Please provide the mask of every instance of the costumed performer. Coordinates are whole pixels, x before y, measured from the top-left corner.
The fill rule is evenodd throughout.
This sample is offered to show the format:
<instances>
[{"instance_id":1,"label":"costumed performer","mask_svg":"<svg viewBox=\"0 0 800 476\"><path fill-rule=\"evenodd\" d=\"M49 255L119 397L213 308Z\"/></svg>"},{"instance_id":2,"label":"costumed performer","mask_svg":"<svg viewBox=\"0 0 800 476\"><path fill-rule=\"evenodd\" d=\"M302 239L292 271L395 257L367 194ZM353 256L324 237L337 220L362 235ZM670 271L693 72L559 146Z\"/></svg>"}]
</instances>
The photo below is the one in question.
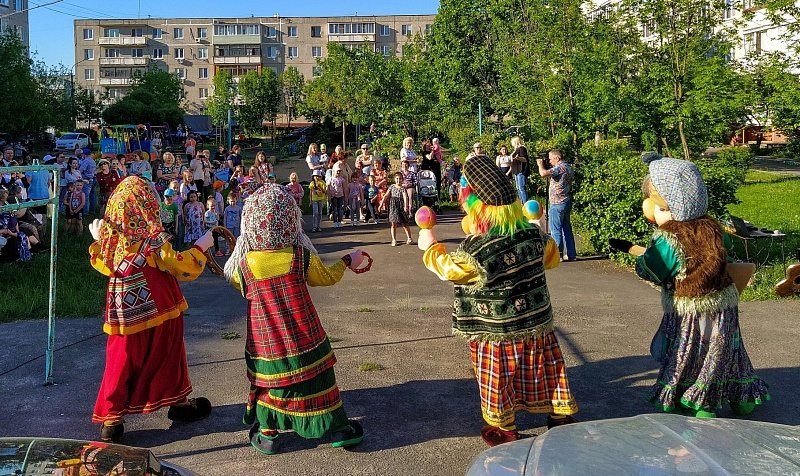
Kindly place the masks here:
<instances>
[{"instance_id":1,"label":"costumed performer","mask_svg":"<svg viewBox=\"0 0 800 476\"><path fill-rule=\"evenodd\" d=\"M241 232L231 257L225 265L225 275L249 302L245 360L251 386L243 422L252 426L250 433L251 446L265 454L278 453L279 431L293 430L303 438L321 438L330 435L333 447L347 447L359 444L363 439L363 429L357 421L348 419L337 386L333 367L336 361L332 348L309 295L308 286L330 286L342 279L346 267L355 270L365 258L361 251L350 253L331 266L325 266L301 226L301 212L291 194L284 186L266 183L245 200L241 221Z\"/></svg>"},{"instance_id":2,"label":"costumed performer","mask_svg":"<svg viewBox=\"0 0 800 476\"><path fill-rule=\"evenodd\" d=\"M756 375L744 346L739 325L737 278L731 276L731 265L727 263L725 235L719 223L706 214L708 201L706 186L696 165L689 161L663 157L656 153L643 153L642 160L650 169L643 182L645 215L659 225L646 248L618 239L608 240L613 248L636 255L636 271L639 277L660 287L662 293L663 319L651 346L651 352L662 366L648 399L663 411L687 413L699 417L712 418L723 404L729 403L735 413L745 415L770 398L766 383Z\"/></svg>"},{"instance_id":3,"label":"costumed performer","mask_svg":"<svg viewBox=\"0 0 800 476\"><path fill-rule=\"evenodd\" d=\"M186 399L192 391L184 342L184 312L188 307L177 281L192 281L202 273L207 261L203 253L212 243L211 233L204 235L188 251L174 252L160 218L160 208L153 189L147 181L137 176L129 176L119 184L109 199L103 220L95 220L89 227L95 241L89 248L91 264L99 272L109 277L103 329L108 334L105 370L92 417L93 422L102 423L101 440L119 442L124 434L123 417L128 414L147 413L169 406L168 418L178 421L194 421L207 417L211 410L211 403L204 397Z\"/></svg>"},{"instance_id":4,"label":"costumed performer","mask_svg":"<svg viewBox=\"0 0 800 476\"><path fill-rule=\"evenodd\" d=\"M419 247L424 250L423 263L442 280L454 282L453 333L467 339L480 394L483 418L488 425L481 430L482 439L491 446L519 439L515 423L515 412L520 409L533 413L548 413L548 428L578 421L569 415L577 413L577 405L570 391L564 362L553 325L553 315L544 270L559 265L559 253L554 241L538 227L527 222L513 185L487 156L473 156L464 163L459 200L466 214L462 226L468 235L454 253L447 253L443 244L437 243L432 229L420 229Z\"/></svg>"}]
</instances>

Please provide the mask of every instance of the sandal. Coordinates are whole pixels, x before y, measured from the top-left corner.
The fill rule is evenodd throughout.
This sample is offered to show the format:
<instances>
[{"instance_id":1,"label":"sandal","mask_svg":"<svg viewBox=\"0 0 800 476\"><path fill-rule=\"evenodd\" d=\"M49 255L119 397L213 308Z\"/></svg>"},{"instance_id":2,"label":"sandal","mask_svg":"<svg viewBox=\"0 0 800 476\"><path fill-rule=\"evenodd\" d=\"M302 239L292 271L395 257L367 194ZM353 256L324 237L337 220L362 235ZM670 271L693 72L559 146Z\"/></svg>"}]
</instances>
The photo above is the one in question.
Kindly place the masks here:
<instances>
[{"instance_id":1,"label":"sandal","mask_svg":"<svg viewBox=\"0 0 800 476\"><path fill-rule=\"evenodd\" d=\"M487 425L482 428L481 433L481 437L486 444L491 447L518 440L520 438L518 432L515 430L506 430L493 426Z\"/></svg>"},{"instance_id":2,"label":"sandal","mask_svg":"<svg viewBox=\"0 0 800 476\"><path fill-rule=\"evenodd\" d=\"M397 246L397 242L396 240L392 240L391 245L393 247Z\"/></svg>"},{"instance_id":3,"label":"sandal","mask_svg":"<svg viewBox=\"0 0 800 476\"><path fill-rule=\"evenodd\" d=\"M190 398L186 403L169 407L168 418L173 421L188 422L198 421L204 419L210 415L212 408L210 401L206 397Z\"/></svg>"},{"instance_id":4,"label":"sandal","mask_svg":"<svg viewBox=\"0 0 800 476\"><path fill-rule=\"evenodd\" d=\"M350 419L349 421L349 425L345 430L334 432L332 435L332 441L331 446L336 448L343 447L351 447L359 444L363 441L364 437L363 427L361 425L358 421Z\"/></svg>"},{"instance_id":5,"label":"sandal","mask_svg":"<svg viewBox=\"0 0 800 476\"><path fill-rule=\"evenodd\" d=\"M279 434L277 433L273 436L264 435L260 430L260 426L257 421L249 431L249 438L251 446L262 454L271 455L278 453L277 442Z\"/></svg>"}]
</instances>

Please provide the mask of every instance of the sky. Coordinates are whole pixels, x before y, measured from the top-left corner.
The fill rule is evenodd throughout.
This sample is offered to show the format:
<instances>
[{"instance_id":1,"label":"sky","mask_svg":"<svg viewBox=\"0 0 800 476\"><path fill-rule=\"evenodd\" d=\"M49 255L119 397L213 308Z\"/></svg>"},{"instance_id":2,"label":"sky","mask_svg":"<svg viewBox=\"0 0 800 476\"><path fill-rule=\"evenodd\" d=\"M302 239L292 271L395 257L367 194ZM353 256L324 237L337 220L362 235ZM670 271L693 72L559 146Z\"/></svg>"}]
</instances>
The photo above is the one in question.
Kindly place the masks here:
<instances>
[{"instance_id":1,"label":"sky","mask_svg":"<svg viewBox=\"0 0 800 476\"><path fill-rule=\"evenodd\" d=\"M58 3L40 8L34 7L54 0L29 0L29 29L31 50L35 53L35 58L51 65L61 63L68 67L74 64L74 37L73 19L137 18L139 14L143 19L149 16L167 18L192 17L196 18L221 17L272 16L276 14L287 17L300 16L379 15L404 14L435 14L440 3L436 0L360 0L350 1L308 0L277 2L273 1L241 0L226 1L212 0L62 0Z\"/></svg>"}]
</instances>

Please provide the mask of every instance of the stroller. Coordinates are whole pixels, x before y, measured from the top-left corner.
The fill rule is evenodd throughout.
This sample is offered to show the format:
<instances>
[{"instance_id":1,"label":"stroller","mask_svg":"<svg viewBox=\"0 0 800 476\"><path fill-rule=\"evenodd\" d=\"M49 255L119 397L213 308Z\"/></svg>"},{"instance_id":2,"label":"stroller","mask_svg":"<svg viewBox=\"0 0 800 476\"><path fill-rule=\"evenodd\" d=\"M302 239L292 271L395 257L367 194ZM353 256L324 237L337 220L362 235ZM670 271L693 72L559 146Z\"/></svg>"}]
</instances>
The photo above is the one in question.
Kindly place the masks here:
<instances>
[{"instance_id":1,"label":"stroller","mask_svg":"<svg viewBox=\"0 0 800 476\"><path fill-rule=\"evenodd\" d=\"M418 174L417 196L418 198L419 206L428 206L434 209L438 214L438 190L436 177L432 170L421 170Z\"/></svg>"}]
</instances>

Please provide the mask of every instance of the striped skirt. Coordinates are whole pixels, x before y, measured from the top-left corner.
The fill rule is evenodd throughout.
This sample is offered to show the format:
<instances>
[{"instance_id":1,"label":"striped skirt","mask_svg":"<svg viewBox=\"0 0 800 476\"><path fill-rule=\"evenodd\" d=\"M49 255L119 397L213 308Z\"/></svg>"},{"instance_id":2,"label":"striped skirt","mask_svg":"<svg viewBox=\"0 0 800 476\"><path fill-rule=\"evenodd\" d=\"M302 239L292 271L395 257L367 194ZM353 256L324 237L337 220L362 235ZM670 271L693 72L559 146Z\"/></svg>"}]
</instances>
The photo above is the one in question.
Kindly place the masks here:
<instances>
[{"instance_id":1,"label":"striped skirt","mask_svg":"<svg viewBox=\"0 0 800 476\"><path fill-rule=\"evenodd\" d=\"M341 430L349 425L348 419L342 402L332 366L316 377L284 387L268 388L251 386L243 422L250 425L258 421L260 428L266 430L293 430L299 435L305 438L320 438L332 432Z\"/></svg>"},{"instance_id":2,"label":"striped skirt","mask_svg":"<svg viewBox=\"0 0 800 476\"><path fill-rule=\"evenodd\" d=\"M577 405L570 391L564 362L556 336L551 330L541 336L520 338L500 342L482 341L469 341L473 366L479 387L483 417L488 424L508 430L515 429L515 411L523 410L533 413L548 413L562 415L570 415L577 412Z\"/></svg>"}]
</instances>

